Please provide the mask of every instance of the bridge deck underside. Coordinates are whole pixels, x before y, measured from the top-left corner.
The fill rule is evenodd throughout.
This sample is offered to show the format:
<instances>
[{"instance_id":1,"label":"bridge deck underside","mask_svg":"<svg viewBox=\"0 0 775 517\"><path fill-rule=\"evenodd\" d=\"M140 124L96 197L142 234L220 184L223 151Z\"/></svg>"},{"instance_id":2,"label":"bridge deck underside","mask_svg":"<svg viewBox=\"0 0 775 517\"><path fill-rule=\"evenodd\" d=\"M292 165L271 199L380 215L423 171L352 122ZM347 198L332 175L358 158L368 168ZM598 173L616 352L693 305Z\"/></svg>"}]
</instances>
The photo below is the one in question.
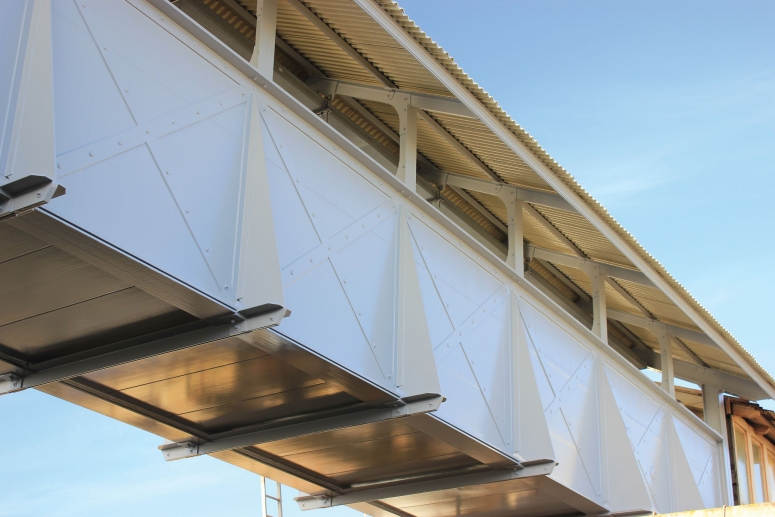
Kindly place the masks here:
<instances>
[{"instance_id":1,"label":"bridge deck underside","mask_svg":"<svg viewBox=\"0 0 775 517\"><path fill-rule=\"evenodd\" d=\"M117 364L34 387L44 392L156 434L171 441L201 443L279 425L308 422L324 416L351 414L379 404L382 392L327 365L322 368L320 358L288 345L288 341L270 329L246 335L228 337ZM3 309L0 323L1 369L27 375L116 351L148 336L169 335L177 329L201 328L206 323L44 240L46 235L33 235L4 222L0 224L0 302ZM304 491L332 494L360 488L394 486L409 479L436 479L463 473L492 471L493 465L486 465L439 438L412 425L412 418L398 418L244 446L214 453L215 457L254 471L276 476ZM435 491L377 501L380 509L421 516L478 513L501 515L519 509L529 515L568 515L577 511L531 478ZM50 223L65 233L72 229L51 219Z\"/></svg>"}]
</instances>

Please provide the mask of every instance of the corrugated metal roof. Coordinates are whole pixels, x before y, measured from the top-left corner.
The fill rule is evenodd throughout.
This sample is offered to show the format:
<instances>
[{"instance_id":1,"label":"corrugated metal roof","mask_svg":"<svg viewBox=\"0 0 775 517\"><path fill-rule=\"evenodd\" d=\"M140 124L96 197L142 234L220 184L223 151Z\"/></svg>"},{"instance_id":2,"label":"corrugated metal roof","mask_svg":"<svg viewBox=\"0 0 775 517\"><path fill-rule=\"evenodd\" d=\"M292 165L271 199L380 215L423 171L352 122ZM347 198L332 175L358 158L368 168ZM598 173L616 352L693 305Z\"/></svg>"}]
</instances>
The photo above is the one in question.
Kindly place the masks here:
<instances>
[{"instance_id":1,"label":"corrugated metal roof","mask_svg":"<svg viewBox=\"0 0 775 517\"><path fill-rule=\"evenodd\" d=\"M446 52L421 30L393 0L374 0L411 36L429 52L436 60L486 107L502 123L524 144L564 183L576 194L622 239L651 267L660 275L671 288L739 353L771 386L775 387L775 380L735 338L729 331L725 328L664 268L661 263L645 250L635 238L614 219L600 203L596 200L558 163L545 151L531 135L520 126L499 106L497 102L463 71Z\"/></svg>"},{"instance_id":2,"label":"corrugated metal roof","mask_svg":"<svg viewBox=\"0 0 775 517\"><path fill-rule=\"evenodd\" d=\"M651 267L657 272L674 291L743 356L746 361L775 388L775 381L737 341L633 237L540 146L536 140L505 113L494 99L467 75L448 54L414 24L397 4L389 0L373 0L388 14L464 87L487 108L494 117L518 139ZM420 63L352 0L301 0L305 6L400 88L450 96L446 88ZM278 35L328 77L374 85L382 85L378 79L285 0L278 0ZM483 123L475 119L433 112L427 113L506 183L550 191L549 185ZM593 225L581 215L541 206L533 206L550 223L592 259L635 269L634 265ZM439 169L486 179L487 175L422 120L418 123L418 151ZM658 289L619 282L636 300L661 321L696 328L684 313ZM569 252L564 244L531 217L525 217L525 239L532 244L553 250ZM696 353L725 371L741 372L727 355L717 349L710 351L697 345ZM391 129L397 130L397 115L390 106L374 103L362 102L372 113ZM496 235L494 226L461 198L445 192L445 197L457 205L491 234ZM470 192L471 196L504 223L505 215L502 203L494 197ZM227 21L233 20L218 0L207 0L207 4ZM618 293L612 289L608 301L614 306L633 307ZM632 331L651 347L654 341L638 329ZM255 1L240 0L242 5L255 12ZM375 131L362 119L359 124L366 132ZM584 274L573 279L584 290ZM237 21L238 30L246 35L245 28Z\"/></svg>"}]
</instances>

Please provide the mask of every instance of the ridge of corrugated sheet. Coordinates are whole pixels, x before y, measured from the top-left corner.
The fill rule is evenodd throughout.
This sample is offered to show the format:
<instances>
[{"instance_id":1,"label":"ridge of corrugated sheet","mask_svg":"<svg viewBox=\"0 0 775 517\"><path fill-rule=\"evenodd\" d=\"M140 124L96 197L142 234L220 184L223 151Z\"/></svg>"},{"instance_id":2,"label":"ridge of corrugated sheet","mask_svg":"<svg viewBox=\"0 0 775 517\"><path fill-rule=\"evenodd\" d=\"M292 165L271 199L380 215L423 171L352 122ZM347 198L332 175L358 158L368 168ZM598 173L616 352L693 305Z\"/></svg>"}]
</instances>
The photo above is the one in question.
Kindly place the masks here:
<instances>
[{"instance_id":1,"label":"ridge of corrugated sheet","mask_svg":"<svg viewBox=\"0 0 775 517\"><path fill-rule=\"evenodd\" d=\"M615 220L601 204L578 183L572 175L568 172L541 147L535 139L509 116L492 97L461 69L450 56L412 21L398 4L391 0L373 0L389 15L463 86L472 94L551 171L576 194L617 234L647 263L715 330L747 360L750 365L775 389L775 380L737 340L729 331L672 276L660 262L649 253L645 249L635 238Z\"/></svg>"}]
</instances>

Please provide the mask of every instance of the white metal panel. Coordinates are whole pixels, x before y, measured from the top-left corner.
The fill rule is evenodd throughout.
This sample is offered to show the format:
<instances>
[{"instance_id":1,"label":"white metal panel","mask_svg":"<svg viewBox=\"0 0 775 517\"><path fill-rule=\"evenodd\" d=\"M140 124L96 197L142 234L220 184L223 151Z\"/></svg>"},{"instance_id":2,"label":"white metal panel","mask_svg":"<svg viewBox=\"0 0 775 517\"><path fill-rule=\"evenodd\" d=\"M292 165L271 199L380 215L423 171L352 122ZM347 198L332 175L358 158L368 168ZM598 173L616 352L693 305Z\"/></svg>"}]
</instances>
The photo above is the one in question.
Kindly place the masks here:
<instances>
[{"instance_id":1,"label":"white metal panel","mask_svg":"<svg viewBox=\"0 0 775 517\"><path fill-rule=\"evenodd\" d=\"M712 443L697 433L679 418L673 417L673 426L677 439L676 444L685 455L691 470L693 480L698 488L705 507L716 507L721 506L721 491L718 461L718 444Z\"/></svg>"},{"instance_id":2,"label":"white metal panel","mask_svg":"<svg viewBox=\"0 0 775 517\"><path fill-rule=\"evenodd\" d=\"M434 341L435 354L438 366L442 393L450 395L437 413L440 417L502 451L513 454L511 379L510 370L511 350L508 291L505 286L473 261L460 253L454 246L415 216L408 221L415 243L414 249L418 254L419 273L425 280L421 285L429 328L436 329L452 326L453 330L446 334L435 333L434 339L442 338L441 342Z\"/></svg>"},{"instance_id":3,"label":"white metal panel","mask_svg":"<svg viewBox=\"0 0 775 517\"><path fill-rule=\"evenodd\" d=\"M54 199L47 207L61 217L120 248L167 272L179 272L182 279L197 280L192 283L212 292L218 292L218 286L191 234L181 211L167 187L154 157L146 145L142 145L59 179L68 190L67 195Z\"/></svg>"},{"instance_id":4,"label":"white metal panel","mask_svg":"<svg viewBox=\"0 0 775 517\"><path fill-rule=\"evenodd\" d=\"M287 305L293 308L292 317L284 319L276 330L311 348L328 359L366 378L379 385L387 386L392 372L386 374L381 371L376 356L372 351L342 287L341 280L330 261L326 260L322 262L289 285L285 285L285 297Z\"/></svg>"},{"instance_id":5,"label":"white metal panel","mask_svg":"<svg viewBox=\"0 0 775 517\"><path fill-rule=\"evenodd\" d=\"M605 365L599 364L598 369L601 398L601 411L603 415L603 436L605 464L604 489L604 500L609 507L619 511L643 511L652 508L651 500L646 487L644 478L635 456L634 447L629 438L621 410L618 405L604 371Z\"/></svg>"},{"instance_id":6,"label":"white metal panel","mask_svg":"<svg viewBox=\"0 0 775 517\"><path fill-rule=\"evenodd\" d=\"M552 478L556 479L593 500L602 502L602 482L599 422L595 354L553 323L526 301L519 305L526 329L526 336L534 351L534 368L537 377L546 376L541 394L544 412L551 437L556 460L559 464L552 474Z\"/></svg>"},{"instance_id":7,"label":"white metal panel","mask_svg":"<svg viewBox=\"0 0 775 517\"><path fill-rule=\"evenodd\" d=\"M264 151L275 226L278 231L287 228L293 228L292 235L278 234L277 239L278 252L281 270L285 271L291 264L319 246L321 241L290 175L288 173L276 147L266 126L266 122L262 119L262 132L264 143Z\"/></svg>"},{"instance_id":8,"label":"white metal panel","mask_svg":"<svg viewBox=\"0 0 775 517\"><path fill-rule=\"evenodd\" d=\"M329 239L385 202L389 199L371 184L362 178L340 160L331 154L331 148L325 149L319 144L305 135L273 110L269 109L262 113L285 166L295 183L306 208L310 215L314 214L312 221L321 239Z\"/></svg>"},{"instance_id":9,"label":"white metal panel","mask_svg":"<svg viewBox=\"0 0 775 517\"><path fill-rule=\"evenodd\" d=\"M96 44L136 122L141 124L223 92L236 86L234 81L211 64L186 47L183 43L128 3L120 0L80 0L75 3L88 26Z\"/></svg>"},{"instance_id":10,"label":"white metal panel","mask_svg":"<svg viewBox=\"0 0 775 517\"><path fill-rule=\"evenodd\" d=\"M291 200L293 209L279 203L275 218L287 304L293 311L293 317L283 321L278 330L351 370L382 386L393 386L395 326L394 308L396 279L396 222L395 203L322 147L271 109L261 109L269 137L265 139L267 159L271 163L273 180L269 188L278 188L278 199ZM297 223L305 231L298 236L292 223ZM310 225L317 237L312 238Z\"/></svg>"},{"instance_id":11,"label":"white metal panel","mask_svg":"<svg viewBox=\"0 0 775 517\"><path fill-rule=\"evenodd\" d=\"M527 303L519 303L528 333L533 339L537 353L545 370L552 389L552 396L556 396L567 383L571 377L591 354L591 350L581 344Z\"/></svg>"},{"instance_id":12,"label":"white metal panel","mask_svg":"<svg viewBox=\"0 0 775 517\"><path fill-rule=\"evenodd\" d=\"M0 63L0 75L11 75L0 84L0 114L3 118L0 127L0 185L9 195L23 198L26 190L42 187L54 181L56 177L54 166L55 142L54 120L52 14L50 0L25 1L22 10L4 7L0 14L9 16L9 20L3 20L0 31L7 29L10 33L9 48L3 51ZM42 191L37 191L37 198L44 197ZM3 195L0 202L5 200Z\"/></svg>"},{"instance_id":13,"label":"white metal panel","mask_svg":"<svg viewBox=\"0 0 775 517\"><path fill-rule=\"evenodd\" d=\"M462 346L456 345L442 358L437 358L437 366L441 388L441 392L447 399L437 412L438 417L471 435L500 450L507 451L503 439L481 389L468 358Z\"/></svg>"},{"instance_id":14,"label":"white metal panel","mask_svg":"<svg viewBox=\"0 0 775 517\"><path fill-rule=\"evenodd\" d=\"M55 76L56 138L58 156L113 135L121 133L135 126L135 122L124 99L91 34L75 2L67 0L53 2L54 72Z\"/></svg>"},{"instance_id":15,"label":"white metal panel","mask_svg":"<svg viewBox=\"0 0 775 517\"><path fill-rule=\"evenodd\" d=\"M532 343L527 336L523 318L521 316L519 296L513 289L510 294L511 306L511 318L512 348L514 352L512 356L512 378L515 403L514 412L516 451L522 460L551 459L556 458L544 412L546 408L542 404L540 391L551 389L546 377L542 372ZM543 383L539 384L539 378Z\"/></svg>"},{"instance_id":16,"label":"white metal panel","mask_svg":"<svg viewBox=\"0 0 775 517\"><path fill-rule=\"evenodd\" d=\"M237 241L239 226L241 188L244 183L245 158L243 136L248 130L248 104L245 102L160 138L153 146L156 161L163 168L167 184L197 244L220 287L234 290Z\"/></svg>"},{"instance_id":17,"label":"white metal panel","mask_svg":"<svg viewBox=\"0 0 775 517\"><path fill-rule=\"evenodd\" d=\"M47 209L172 276L232 306L237 306L236 276L249 127L247 114L248 92L222 71L151 19L126 2L111 0L103 2L56 2L54 33L57 62L55 69L56 116L58 143L57 169L63 185L75 187L80 191L54 200Z\"/></svg>"},{"instance_id":18,"label":"white metal panel","mask_svg":"<svg viewBox=\"0 0 775 517\"><path fill-rule=\"evenodd\" d=\"M669 427L669 448L671 467L671 480L673 500L672 503L672 512L686 511L704 507L703 499L694 478L694 474L675 430L676 419L671 417L668 423ZM690 447L694 447L694 441L690 441Z\"/></svg>"},{"instance_id":19,"label":"white metal panel","mask_svg":"<svg viewBox=\"0 0 775 517\"><path fill-rule=\"evenodd\" d=\"M427 323L430 334L431 343L437 346L452 334L454 327L445 309L444 304L434 285L432 277L419 250L419 246L412 236L411 241L416 270L418 275L420 287L422 294L422 300L426 315L443 315L443 317L427 317Z\"/></svg>"},{"instance_id":20,"label":"white metal panel","mask_svg":"<svg viewBox=\"0 0 775 517\"><path fill-rule=\"evenodd\" d=\"M397 284L396 280L397 256L395 252L398 226L396 212L386 217L371 230L338 252L331 259L342 280L342 285L365 336L380 366L385 378L389 380L395 371L396 309Z\"/></svg>"},{"instance_id":21,"label":"white metal panel","mask_svg":"<svg viewBox=\"0 0 775 517\"><path fill-rule=\"evenodd\" d=\"M416 218L409 223L414 237L417 242L425 264L431 274L436 289L443 302L450 321L457 328L462 324L503 285L480 266L463 255L441 236ZM436 348L440 343L433 343Z\"/></svg>"},{"instance_id":22,"label":"white metal panel","mask_svg":"<svg viewBox=\"0 0 775 517\"><path fill-rule=\"evenodd\" d=\"M670 512L672 507L670 463L668 437L669 414L657 402L621 375L610 368L606 368L605 372L616 401L624 419L628 436L634 448L636 456L655 508L660 512Z\"/></svg>"}]
</instances>

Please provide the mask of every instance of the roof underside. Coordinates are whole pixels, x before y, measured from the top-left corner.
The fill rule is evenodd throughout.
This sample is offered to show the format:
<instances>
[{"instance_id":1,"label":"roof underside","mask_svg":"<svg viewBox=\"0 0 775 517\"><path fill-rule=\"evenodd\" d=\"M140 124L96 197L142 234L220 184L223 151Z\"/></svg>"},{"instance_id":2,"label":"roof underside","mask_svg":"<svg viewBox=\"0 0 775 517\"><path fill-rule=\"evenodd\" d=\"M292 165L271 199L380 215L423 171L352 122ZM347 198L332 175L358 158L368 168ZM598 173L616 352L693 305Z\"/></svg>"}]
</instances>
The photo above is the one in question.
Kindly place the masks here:
<instances>
[{"instance_id":1,"label":"roof underside","mask_svg":"<svg viewBox=\"0 0 775 517\"><path fill-rule=\"evenodd\" d=\"M278 0L277 36L298 55L292 56L279 46L275 62L303 81L309 78L311 66L326 78L452 97L452 93L422 64L353 0ZM490 169L502 183L548 192L554 192L547 182L480 120L453 114L424 111L418 122L418 147L420 165L427 164L439 170L487 180L493 179L482 166ZM395 3L389 0L375 0L397 23L470 92L550 170L574 192L651 267L660 275L675 292L733 346L749 364L774 387L775 382L740 344L560 166L473 81L462 71L448 55L416 26ZM525 242L534 246L571 255L580 253L592 260L638 271L636 267L612 242L581 214L538 205L528 205L523 212ZM615 278L617 286L605 286L609 308L698 331L699 327L660 289ZM390 105L371 101L358 101L355 107L347 99L335 98L330 105L365 131L397 161L399 148L395 135L398 131L398 115ZM496 241L506 243L506 210L501 200L495 196L438 185L441 197L464 213ZM557 264L532 261L530 274L540 275L572 303L591 295L591 284L582 270ZM674 358L712 368L745 378L749 378L737 362L721 349L681 338L682 347L674 347ZM248 40L255 39L255 25L245 11L255 16L256 0L202 0L207 6ZM620 323L611 332L629 347L644 346L659 352L657 338L646 328ZM321 21L343 41L337 42L321 28ZM378 72L364 66L363 58ZM364 107L372 117L363 116ZM341 44L351 46L349 53ZM299 63L299 56L308 63Z\"/></svg>"}]
</instances>

